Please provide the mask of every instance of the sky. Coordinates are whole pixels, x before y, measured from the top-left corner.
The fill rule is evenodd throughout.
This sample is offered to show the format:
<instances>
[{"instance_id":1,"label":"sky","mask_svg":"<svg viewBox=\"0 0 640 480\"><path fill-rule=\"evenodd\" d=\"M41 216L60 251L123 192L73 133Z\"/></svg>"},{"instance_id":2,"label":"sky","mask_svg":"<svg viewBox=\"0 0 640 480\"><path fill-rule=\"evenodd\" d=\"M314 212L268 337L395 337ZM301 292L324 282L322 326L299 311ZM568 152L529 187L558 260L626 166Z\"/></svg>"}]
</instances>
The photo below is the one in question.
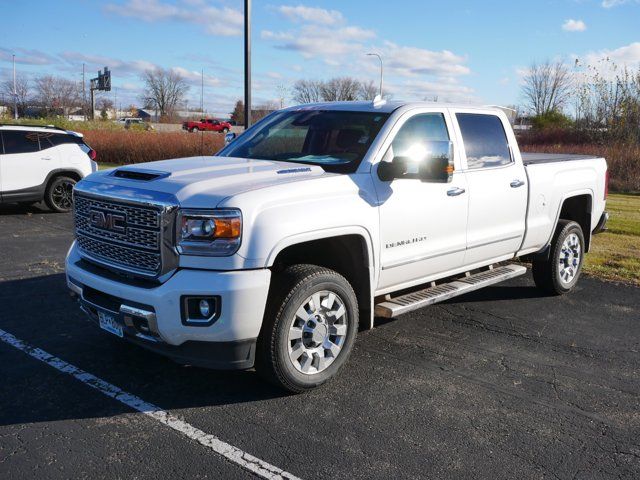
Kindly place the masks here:
<instances>
[{"instance_id":1,"label":"sky","mask_svg":"<svg viewBox=\"0 0 640 480\"><path fill-rule=\"evenodd\" d=\"M385 88L393 99L455 101L475 104L522 105L521 85L523 72L535 61L562 60L573 66L577 57L583 66L607 57L620 66L640 68L640 0L558 0L462 1L397 0L391 3L360 0L298 1L254 0L252 9L253 89L254 105L269 102L292 104L291 87L297 79L325 79L344 75L378 83L380 63L366 52L377 52L384 58ZM200 106L201 73L204 69L204 105L208 112L229 112L243 93L243 0L0 0L3 21L0 30L0 80L10 78L14 53L18 72L32 77L48 73L80 81L83 62L89 78L97 76L98 69L108 66L112 72L112 91L108 95L123 107L140 103L143 71L159 67L180 72L191 86L187 98L189 107Z\"/></svg>"}]
</instances>

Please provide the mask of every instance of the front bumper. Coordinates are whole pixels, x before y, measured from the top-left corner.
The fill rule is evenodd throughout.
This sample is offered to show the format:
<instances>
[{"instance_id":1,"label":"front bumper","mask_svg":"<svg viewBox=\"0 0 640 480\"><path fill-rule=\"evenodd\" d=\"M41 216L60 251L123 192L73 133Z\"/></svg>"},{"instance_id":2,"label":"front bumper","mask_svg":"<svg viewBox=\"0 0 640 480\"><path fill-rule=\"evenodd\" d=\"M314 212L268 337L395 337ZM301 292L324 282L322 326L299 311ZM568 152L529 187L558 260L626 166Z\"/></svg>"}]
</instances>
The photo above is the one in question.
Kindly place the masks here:
<instances>
[{"instance_id":1,"label":"front bumper","mask_svg":"<svg viewBox=\"0 0 640 480\"><path fill-rule=\"evenodd\" d=\"M256 339L260 331L269 288L270 274L269 269L230 271L218 271L183 269L176 271L174 275L162 284L156 285L129 280L108 274L81 259L74 244L67 255L66 266L67 284L80 303L83 310L96 322L99 310L107 311L123 327L125 339L185 364L221 369L245 369L253 366ZM182 320L181 311L182 306L181 297L186 295L193 296L216 296L220 302L220 310L216 319L211 325L185 325Z\"/></svg>"},{"instance_id":2,"label":"front bumper","mask_svg":"<svg viewBox=\"0 0 640 480\"><path fill-rule=\"evenodd\" d=\"M607 230L607 224L609 217L608 211L604 211L601 216L598 223L593 231L593 234L596 234L601 233Z\"/></svg>"}]
</instances>

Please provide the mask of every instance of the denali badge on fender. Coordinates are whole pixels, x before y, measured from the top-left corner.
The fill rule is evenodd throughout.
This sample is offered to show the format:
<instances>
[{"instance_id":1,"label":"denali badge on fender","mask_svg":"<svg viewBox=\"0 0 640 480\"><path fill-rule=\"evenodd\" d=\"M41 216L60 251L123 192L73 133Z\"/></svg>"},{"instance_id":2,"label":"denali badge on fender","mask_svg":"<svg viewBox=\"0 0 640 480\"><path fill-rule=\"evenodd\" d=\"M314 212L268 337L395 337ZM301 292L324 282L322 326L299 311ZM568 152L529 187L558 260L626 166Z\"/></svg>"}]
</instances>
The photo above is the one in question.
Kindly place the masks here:
<instances>
[{"instance_id":1,"label":"denali badge on fender","mask_svg":"<svg viewBox=\"0 0 640 480\"><path fill-rule=\"evenodd\" d=\"M92 226L98 228L112 231L118 233L125 233L126 229L126 217L124 214L112 212L105 212L98 210L91 209L89 220Z\"/></svg>"}]
</instances>

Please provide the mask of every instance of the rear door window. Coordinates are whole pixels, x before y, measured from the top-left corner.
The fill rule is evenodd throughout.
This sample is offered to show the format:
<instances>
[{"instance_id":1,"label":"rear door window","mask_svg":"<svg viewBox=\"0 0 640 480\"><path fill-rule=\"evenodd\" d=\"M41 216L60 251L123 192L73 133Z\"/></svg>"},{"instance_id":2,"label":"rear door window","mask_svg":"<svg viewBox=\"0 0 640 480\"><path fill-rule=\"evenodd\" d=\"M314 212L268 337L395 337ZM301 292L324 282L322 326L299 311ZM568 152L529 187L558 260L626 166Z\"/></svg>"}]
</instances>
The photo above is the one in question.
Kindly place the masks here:
<instances>
[{"instance_id":1,"label":"rear door window","mask_svg":"<svg viewBox=\"0 0 640 480\"><path fill-rule=\"evenodd\" d=\"M456 113L456 117L461 131L466 153L468 169L491 168L510 164L512 160L507 137L502 122L498 116L486 114Z\"/></svg>"},{"instance_id":2,"label":"rear door window","mask_svg":"<svg viewBox=\"0 0 640 480\"><path fill-rule=\"evenodd\" d=\"M40 143L40 147L42 150L56 146L66 144L78 144L82 143L82 139L76 136L58 133L39 133Z\"/></svg>"},{"instance_id":3,"label":"rear door window","mask_svg":"<svg viewBox=\"0 0 640 480\"><path fill-rule=\"evenodd\" d=\"M5 154L17 154L38 152L40 150L39 143L38 134L37 132L4 130L2 134Z\"/></svg>"}]
</instances>

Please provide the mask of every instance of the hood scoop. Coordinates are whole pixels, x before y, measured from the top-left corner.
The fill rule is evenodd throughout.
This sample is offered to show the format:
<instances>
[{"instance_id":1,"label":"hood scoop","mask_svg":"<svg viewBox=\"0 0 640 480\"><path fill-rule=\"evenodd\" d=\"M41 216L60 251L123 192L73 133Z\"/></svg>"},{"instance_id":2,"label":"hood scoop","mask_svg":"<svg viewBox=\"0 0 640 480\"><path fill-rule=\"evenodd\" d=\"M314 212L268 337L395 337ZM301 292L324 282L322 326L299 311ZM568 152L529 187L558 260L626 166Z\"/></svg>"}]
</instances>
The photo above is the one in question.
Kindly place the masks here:
<instances>
[{"instance_id":1,"label":"hood scoop","mask_svg":"<svg viewBox=\"0 0 640 480\"><path fill-rule=\"evenodd\" d=\"M155 180L159 178L164 178L170 175L168 172L155 171L151 170L139 170L124 168L122 169L116 169L111 175L115 177L120 178L132 180L145 181L150 181Z\"/></svg>"}]
</instances>

